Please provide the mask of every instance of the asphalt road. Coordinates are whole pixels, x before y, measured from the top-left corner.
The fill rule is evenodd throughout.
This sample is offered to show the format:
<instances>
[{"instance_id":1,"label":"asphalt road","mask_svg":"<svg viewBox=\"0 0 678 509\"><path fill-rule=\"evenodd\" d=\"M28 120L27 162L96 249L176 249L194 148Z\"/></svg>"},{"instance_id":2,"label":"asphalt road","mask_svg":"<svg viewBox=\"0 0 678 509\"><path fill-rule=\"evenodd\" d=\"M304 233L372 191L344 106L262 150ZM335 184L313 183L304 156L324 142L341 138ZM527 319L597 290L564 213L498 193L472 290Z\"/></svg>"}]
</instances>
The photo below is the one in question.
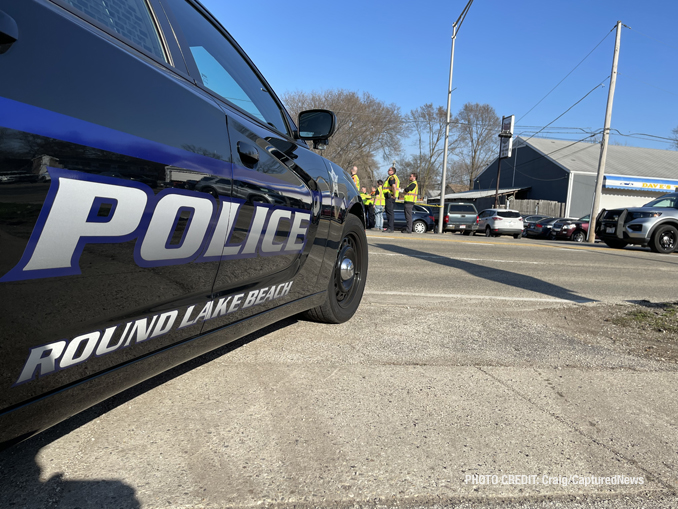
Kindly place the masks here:
<instances>
[{"instance_id":1,"label":"asphalt road","mask_svg":"<svg viewBox=\"0 0 678 509\"><path fill-rule=\"evenodd\" d=\"M197 507L677 507L678 473L678 366L627 355L532 318L533 312L641 300L659 301L676 300L678 255L658 255L642 249L611 250L606 247L505 238L369 233L370 266L365 298L353 321L335 327L290 319L149 381L0 454L0 507L192 508Z\"/></svg>"}]
</instances>

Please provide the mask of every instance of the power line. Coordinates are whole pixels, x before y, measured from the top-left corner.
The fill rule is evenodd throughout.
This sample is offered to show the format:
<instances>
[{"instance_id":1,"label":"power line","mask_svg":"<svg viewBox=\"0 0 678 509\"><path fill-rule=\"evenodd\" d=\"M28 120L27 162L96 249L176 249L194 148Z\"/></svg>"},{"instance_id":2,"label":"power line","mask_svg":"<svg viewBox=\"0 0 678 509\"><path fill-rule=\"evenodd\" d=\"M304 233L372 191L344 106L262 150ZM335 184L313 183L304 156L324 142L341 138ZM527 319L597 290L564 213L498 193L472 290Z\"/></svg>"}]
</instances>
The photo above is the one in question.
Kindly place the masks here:
<instances>
[{"instance_id":1,"label":"power line","mask_svg":"<svg viewBox=\"0 0 678 509\"><path fill-rule=\"evenodd\" d=\"M670 45L660 40L642 33L637 30L633 29L630 27L626 25L624 25L625 27L634 32L638 33L638 34L655 41L670 48L678 50L678 47Z\"/></svg>"},{"instance_id":2,"label":"power line","mask_svg":"<svg viewBox=\"0 0 678 509\"><path fill-rule=\"evenodd\" d=\"M438 121L416 120L403 118L391 123L406 124L415 124L420 123L425 124L429 123L434 124L445 125L444 121L436 122ZM461 122L457 120L451 120L449 124L460 125L477 125L483 127L500 127L499 122L496 124L486 124L478 122L472 124L465 122ZM368 116L372 117L375 115L368 113L362 113L337 110L332 110L336 113L340 113L355 116ZM585 132L590 131L590 127L553 126L552 129L562 129L581 130ZM542 128L542 126L515 125L514 129Z\"/></svg>"},{"instance_id":3,"label":"power line","mask_svg":"<svg viewBox=\"0 0 678 509\"><path fill-rule=\"evenodd\" d=\"M594 137L602 133L602 130L590 135L565 146L543 155L539 155L536 157L527 161L522 162L515 167L517 172L525 176L534 180L547 182L561 180L565 178L570 178L567 176L554 179L542 179L529 175L518 170L518 168L531 163L547 157L560 151L568 148L579 143L582 143L586 140ZM589 147L583 147L582 150L584 150ZM587 145L591 145L589 142Z\"/></svg>"},{"instance_id":4,"label":"power line","mask_svg":"<svg viewBox=\"0 0 678 509\"><path fill-rule=\"evenodd\" d=\"M597 45L576 65L567 75L536 104L526 113L519 118L518 122L526 116L534 109L545 99L583 63L601 44L605 41L612 31L614 31L616 27L613 27Z\"/></svg>"},{"instance_id":5,"label":"power line","mask_svg":"<svg viewBox=\"0 0 678 509\"><path fill-rule=\"evenodd\" d=\"M559 119L567 113L578 104L581 102L589 95L598 88L602 86L610 77L609 75L580 99L571 106L564 112L551 122L545 126L539 131L526 140L526 141L530 139L537 134L545 129L550 125Z\"/></svg>"},{"instance_id":6,"label":"power line","mask_svg":"<svg viewBox=\"0 0 678 509\"><path fill-rule=\"evenodd\" d=\"M638 136L642 136L659 139L660 140L665 140L674 144L676 140L672 138L663 137L655 135L653 135L645 133L637 133L625 134L621 133L618 129L610 129L616 131L618 135L631 137Z\"/></svg>"}]
</instances>

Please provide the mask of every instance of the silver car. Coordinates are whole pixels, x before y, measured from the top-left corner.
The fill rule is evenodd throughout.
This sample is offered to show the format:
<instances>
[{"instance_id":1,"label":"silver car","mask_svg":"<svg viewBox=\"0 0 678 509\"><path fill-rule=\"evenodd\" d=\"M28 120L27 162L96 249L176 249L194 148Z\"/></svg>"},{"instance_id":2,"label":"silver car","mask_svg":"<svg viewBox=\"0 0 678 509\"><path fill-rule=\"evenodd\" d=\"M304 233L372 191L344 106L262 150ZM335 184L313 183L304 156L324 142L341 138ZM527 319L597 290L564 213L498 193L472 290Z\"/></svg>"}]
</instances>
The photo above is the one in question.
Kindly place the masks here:
<instances>
[{"instance_id":1,"label":"silver car","mask_svg":"<svg viewBox=\"0 0 678 509\"><path fill-rule=\"evenodd\" d=\"M491 237L503 235L511 235L516 239L522 238L523 224L523 218L519 211L507 209L485 209L478 216L478 233L484 232L487 237Z\"/></svg>"},{"instance_id":2,"label":"silver car","mask_svg":"<svg viewBox=\"0 0 678 509\"><path fill-rule=\"evenodd\" d=\"M678 244L678 192L667 194L648 203L641 207L622 209L602 210L598 216L596 227L596 235L611 248L623 248L630 244L648 246L652 251L667 254L675 251Z\"/></svg>"}]
</instances>

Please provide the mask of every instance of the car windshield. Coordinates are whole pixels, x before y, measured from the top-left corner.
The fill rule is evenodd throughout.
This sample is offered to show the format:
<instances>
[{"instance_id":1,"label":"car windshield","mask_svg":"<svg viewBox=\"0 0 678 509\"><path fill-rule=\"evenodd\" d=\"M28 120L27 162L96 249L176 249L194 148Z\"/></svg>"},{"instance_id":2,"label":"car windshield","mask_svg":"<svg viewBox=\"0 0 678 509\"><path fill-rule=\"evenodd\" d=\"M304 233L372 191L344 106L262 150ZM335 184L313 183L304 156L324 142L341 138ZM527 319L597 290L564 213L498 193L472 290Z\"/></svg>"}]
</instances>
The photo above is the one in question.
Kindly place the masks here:
<instances>
[{"instance_id":1,"label":"car windshield","mask_svg":"<svg viewBox=\"0 0 678 509\"><path fill-rule=\"evenodd\" d=\"M499 217L508 218L517 218L521 217L520 213L515 211L511 211L501 210L496 212L496 213Z\"/></svg>"},{"instance_id":2,"label":"car windshield","mask_svg":"<svg viewBox=\"0 0 678 509\"><path fill-rule=\"evenodd\" d=\"M665 208L678 208L678 196L674 195L667 196L661 197L646 204L642 207Z\"/></svg>"},{"instance_id":3,"label":"car windshield","mask_svg":"<svg viewBox=\"0 0 678 509\"><path fill-rule=\"evenodd\" d=\"M546 225L556 223L554 222L558 221L558 218L549 218L538 222L538 224L542 225Z\"/></svg>"},{"instance_id":4,"label":"car windshield","mask_svg":"<svg viewBox=\"0 0 678 509\"><path fill-rule=\"evenodd\" d=\"M580 221L589 221L590 219L590 214L588 214L578 219Z\"/></svg>"}]
</instances>

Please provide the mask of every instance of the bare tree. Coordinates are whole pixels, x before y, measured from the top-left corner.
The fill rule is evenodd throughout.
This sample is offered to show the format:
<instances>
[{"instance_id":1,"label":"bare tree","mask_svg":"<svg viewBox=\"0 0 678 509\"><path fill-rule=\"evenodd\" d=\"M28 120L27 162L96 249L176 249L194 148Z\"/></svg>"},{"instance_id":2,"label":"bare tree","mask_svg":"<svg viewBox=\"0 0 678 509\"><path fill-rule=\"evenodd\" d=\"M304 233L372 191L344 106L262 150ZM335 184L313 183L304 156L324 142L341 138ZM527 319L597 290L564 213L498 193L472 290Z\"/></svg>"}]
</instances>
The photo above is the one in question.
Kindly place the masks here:
<instances>
[{"instance_id":1,"label":"bare tree","mask_svg":"<svg viewBox=\"0 0 678 509\"><path fill-rule=\"evenodd\" d=\"M389 158L400 151L403 137L407 134L408 126L404 122L398 106L384 103L366 92L361 95L355 92L340 89L309 93L298 91L285 93L282 98L293 118L297 118L300 111L317 108L329 109L335 112L338 124L335 133L323 155L347 170L355 165L359 167L358 176L365 185L375 184L379 172L377 160Z\"/></svg>"},{"instance_id":2,"label":"bare tree","mask_svg":"<svg viewBox=\"0 0 678 509\"><path fill-rule=\"evenodd\" d=\"M674 146L674 148L678 150L678 127L677 127L672 130L672 135Z\"/></svg>"},{"instance_id":3,"label":"bare tree","mask_svg":"<svg viewBox=\"0 0 678 509\"><path fill-rule=\"evenodd\" d=\"M499 134L501 127L501 122L493 107L487 104L466 103L459 112L456 119L457 123L455 129L457 133L458 143L455 153L459 163L458 170L462 179L472 188L475 179L490 163L494 158L498 156Z\"/></svg>"},{"instance_id":4,"label":"bare tree","mask_svg":"<svg viewBox=\"0 0 678 509\"><path fill-rule=\"evenodd\" d=\"M457 159L448 160L448 167L446 177L446 186L453 186L457 188L459 192L473 188L469 184L465 163L461 160Z\"/></svg>"},{"instance_id":5,"label":"bare tree","mask_svg":"<svg viewBox=\"0 0 678 509\"><path fill-rule=\"evenodd\" d=\"M417 142L418 152L407 159L407 165L411 167L410 171L417 171L419 175L419 187L420 195L424 195L428 190L438 187L441 175L446 121L446 111L442 106L434 107L432 103L427 103L421 107L411 110L407 118L413 126ZM454 150L454 139L451 139L451 150Z\"/></svg>"}]
</instances>

